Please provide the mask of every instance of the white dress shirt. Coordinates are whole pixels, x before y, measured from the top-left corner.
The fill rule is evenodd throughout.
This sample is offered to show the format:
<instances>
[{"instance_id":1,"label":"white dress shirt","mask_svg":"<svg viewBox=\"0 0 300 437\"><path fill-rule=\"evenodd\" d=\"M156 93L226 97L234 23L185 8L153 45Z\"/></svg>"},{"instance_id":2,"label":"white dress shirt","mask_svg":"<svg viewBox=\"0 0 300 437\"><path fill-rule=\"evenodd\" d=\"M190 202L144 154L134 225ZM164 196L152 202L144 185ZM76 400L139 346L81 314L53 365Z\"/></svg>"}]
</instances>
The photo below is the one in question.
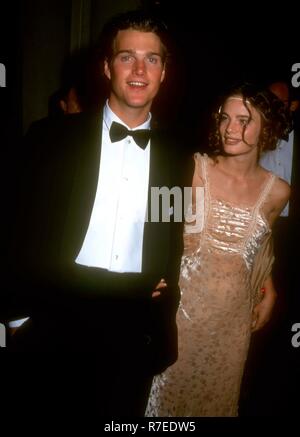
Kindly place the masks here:
<instances>
[{"instance_id":1,"label":"white dress shirt","mask_svg":"<svg viewBox=\"0 0 300 437\"><path fill-rule=\"evenodd\" d=\"M141 272L142 266L143 233L147 207L150 160L150 140L144 151L137 145L131 136L117 142L112 143L109 136L109 130L113 120L129 128L112 112L107 101L103 113L102 141L100 165L98 183L95 199L87 232L81 249L75 261L77 263L83 265L102 268L116 272ZM151 113L147 121L134 129L150 129Z\"/></svg>"},{"instance_id":2,"label":"white dress shirt","mask_svg":"<svg viewBox=\"0 0 300 437\"><path fill-rule=\"evenodd\" d=\"M275 150L269 151L263 154L260 160L260 165L268 170L272 171L278 176L286 181L291 184L292 165L293 153L294 131L290 131L289 137L287 141L282 139L279 142ZM281 214L281 216L288 216L289 210L289 204L287 204Z\"/></svg>"}]
</instances>

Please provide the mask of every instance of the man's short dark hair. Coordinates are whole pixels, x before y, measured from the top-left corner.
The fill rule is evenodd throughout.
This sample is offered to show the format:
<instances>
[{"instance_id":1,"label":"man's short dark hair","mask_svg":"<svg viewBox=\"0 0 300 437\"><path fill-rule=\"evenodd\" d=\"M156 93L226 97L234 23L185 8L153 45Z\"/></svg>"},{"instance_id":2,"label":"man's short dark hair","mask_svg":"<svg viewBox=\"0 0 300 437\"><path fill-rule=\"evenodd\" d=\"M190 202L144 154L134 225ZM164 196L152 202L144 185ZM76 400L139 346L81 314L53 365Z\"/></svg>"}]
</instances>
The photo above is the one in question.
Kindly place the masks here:
<instances>
[{"instance_id":1,"label":"man's short dark hair","mask_svg":"<svg viewBox=\"0 0 300 437\"><path fill-rule=\"evenodd\" d=\"M111 18L111 19L104 27L100 36L100 50L101 58L110 62L114 54L114 42L117 35L120 30L132 29L144 32L152 32L160 38L162 47L162 60L165 64L169 54L169 38L167 26L158 16L142 10L134 10L121 13Z\"/></svg>"}]
</instances>

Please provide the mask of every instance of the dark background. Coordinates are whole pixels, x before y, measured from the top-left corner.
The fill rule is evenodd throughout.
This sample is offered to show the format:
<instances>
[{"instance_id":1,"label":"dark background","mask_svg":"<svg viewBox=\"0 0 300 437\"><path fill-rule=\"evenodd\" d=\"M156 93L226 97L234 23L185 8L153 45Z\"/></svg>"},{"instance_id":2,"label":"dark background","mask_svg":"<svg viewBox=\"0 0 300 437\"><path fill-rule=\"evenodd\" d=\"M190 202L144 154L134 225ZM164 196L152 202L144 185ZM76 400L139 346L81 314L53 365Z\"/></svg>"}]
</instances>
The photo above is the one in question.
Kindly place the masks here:
<instances>
[{"instance_id":1,"label":"dark background","mask_svg":"<svg viewBox=\"0 0 300 437\"><path fill-rule=\"evenodd\" d=\"M89 45L96 42L104 23L115 13L139 6L143 6L157 11L167 22L174 39L174 52L167 79L163 85L162 92L154 108L166 122L172 122L175 118L184 124L191 119L193 127L201 124L201 120L206 118L214 99L229 82L242 79L264 81L283 77L290 81L292 76L291 68L293 64L300 61L299 44L300 31L294 7L287 2L277 8L273 6L263 12L261 6L254 3L221 5L191 1L177 2L162 0L117 0L113 2L106 0L24 0L11 3L2 1L0 23L0 62L5 64L7 72L7 88L0 88L1 122L11 132L25 133L31 122L47 115L49 96L60 87L64 60L78 49L83 50Z\"/></svg>"}]
</instances>

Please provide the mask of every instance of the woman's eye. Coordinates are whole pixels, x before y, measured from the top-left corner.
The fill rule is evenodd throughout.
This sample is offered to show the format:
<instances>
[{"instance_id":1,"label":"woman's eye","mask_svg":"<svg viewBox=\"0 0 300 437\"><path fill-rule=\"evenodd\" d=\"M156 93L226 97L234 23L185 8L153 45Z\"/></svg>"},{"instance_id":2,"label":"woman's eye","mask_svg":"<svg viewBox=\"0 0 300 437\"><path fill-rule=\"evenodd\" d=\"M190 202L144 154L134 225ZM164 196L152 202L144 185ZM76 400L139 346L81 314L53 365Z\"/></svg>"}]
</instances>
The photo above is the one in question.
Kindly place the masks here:
<instances>
[{"instance_id":1,"label":"woman's eye","mask_svg":"<svg viewBox=\"0 0 300 437\"><path fill-rule=\"evenodd\" d=\"M148 60L151 64L156 64L158 61L158 59L154 57L149 57Z\"/></svg>"},{"instance_id":2,"label":"woman's eye","mask_svg":"<svg viewBox=\"0 0 300 437\"><path fill-rule=\"evenodd\" d=\"M247 126L249 124L250 120L248 119L240 119L240 124L243 126Z\"/></svg>"}]
</instances>

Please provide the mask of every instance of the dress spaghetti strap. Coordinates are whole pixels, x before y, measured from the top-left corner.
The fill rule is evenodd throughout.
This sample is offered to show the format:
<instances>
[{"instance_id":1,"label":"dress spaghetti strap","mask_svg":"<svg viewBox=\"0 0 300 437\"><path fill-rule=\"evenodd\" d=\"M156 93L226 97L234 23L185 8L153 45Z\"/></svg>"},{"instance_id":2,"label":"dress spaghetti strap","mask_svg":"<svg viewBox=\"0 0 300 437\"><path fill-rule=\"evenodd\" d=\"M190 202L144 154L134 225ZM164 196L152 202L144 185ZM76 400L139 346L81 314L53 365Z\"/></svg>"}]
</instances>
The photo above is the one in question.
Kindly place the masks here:
<instances>
[{"instance_id":1,"label":"dress spaghetti strap","mask_svg":"<svg viewBox=\"0 0 300 437\"><path fill-rule=\"evenodd\" d=\"M257 213L258 213L261 207L265 201L272 188L275 181L277 177L274 173L270 172L268 178L261 191L257 201L254 208Z\"/></svg>"}]
</instances>

